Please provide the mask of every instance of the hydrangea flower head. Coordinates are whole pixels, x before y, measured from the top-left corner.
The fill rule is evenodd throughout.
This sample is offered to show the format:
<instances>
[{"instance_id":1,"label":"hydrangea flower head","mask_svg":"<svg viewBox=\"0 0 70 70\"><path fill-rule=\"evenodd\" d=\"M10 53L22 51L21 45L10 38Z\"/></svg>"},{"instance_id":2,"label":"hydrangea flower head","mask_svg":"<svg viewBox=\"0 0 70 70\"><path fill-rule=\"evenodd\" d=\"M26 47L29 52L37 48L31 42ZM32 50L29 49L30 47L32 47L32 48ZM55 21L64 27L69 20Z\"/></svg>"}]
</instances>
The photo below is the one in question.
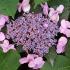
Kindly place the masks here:
<instances>
[{"instance_id":1,"label":"hydrangea flower head","mask_svg":"<svg viewBox=\"0 0 70 70\"><path fill-rule=\"evenodd\" d=\"M68 42L67 38L70 37L70 22L64 19L61 20L61 22L59 22L60 20L60 15L63 11L64 10L64 6L62 5L60 5L55 9L51 7L49 8L48 4L47 3L43 4L41 4L42 10L41 12L36 13L30 12L30 7L31 9L30 3L29 5L30 0L23 0L21 1L23 2L19 3L18 8L18 12L21 13L23 12L23 14L16 19L14 20L11 19L9 20L8 16L4 16L4 15L0 17L0 30L1 32L1 28L5 27L3 26L5 25L7 29L6 33L0 32L0 44L0 48L2 48L4 53L5 53L12 49L12 50L16 50L15 45L18 47L19 45L23 47L19 47L22 49L22 53L24 50L27 54L27 56L25 57L20 58L19 61L20 64L24 64L27 63L29 68L36 69L42 68L42 66L43 66L45 62L43 58L44 55L45 57L45 54L49 53L49 48L54 47L55 45L56 49L56 53L58 53L59 54L64 52L66 47L67 42ZM60 33L61 37L59 39L57 38ZM12 41L12 43L9 42ZM7 21L7 25L6 23Z\"/></svg>"}]
</instances>

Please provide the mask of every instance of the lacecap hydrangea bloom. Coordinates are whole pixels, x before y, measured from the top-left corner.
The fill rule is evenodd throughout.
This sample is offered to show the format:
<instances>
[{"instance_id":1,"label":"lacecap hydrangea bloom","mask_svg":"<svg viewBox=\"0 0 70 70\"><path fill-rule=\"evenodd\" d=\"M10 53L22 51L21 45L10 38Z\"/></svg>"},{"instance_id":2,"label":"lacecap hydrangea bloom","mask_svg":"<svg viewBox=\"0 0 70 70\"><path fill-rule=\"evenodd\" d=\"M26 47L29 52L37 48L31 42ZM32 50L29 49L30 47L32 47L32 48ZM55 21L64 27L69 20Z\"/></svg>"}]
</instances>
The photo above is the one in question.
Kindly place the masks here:
<instances>
[{"instance_id":1,"label":"lacecap hydrangea bloom","mask_svg":"<svg viewBox=\"0 0 70 70\"><path fill-rule=\"evenodd\" d=\"M41 67L44 65L45 61L43 60L43 56L45 56L45 54L49 53L49 48L54 47L55 45L57 54L59 54L65 52L66 45L68 41L67 38L70 37L70 22L64 19L63 18L60 23L59 20L60 22L59 18L59 15L63 12L64 8L64 6L62 5L60 5L55 9L51 7L49 8L47 3L43 4L41 4L42 10L43 11L38 13L32 12L30 12L30 7L31 9L30 3L29 5L30 0L22 0L22 2L18 4L18 11L19 13L23 12L23 14L16 19L14 20L10 19L9 21L9 17L4 15L0 15L0 48L2 48L4 53L8 52L11 49L16 50L15 45L17 46L21 45L22 47L21 49L27 53L27 56L25 57L23 57L19 59L19 63L22 64L28 63L28 67L35 69L43 68ZM7 28L6 33L2 32L2 30L5 26ZM13 42L13 44L8 41L12 40ZM60 34L61 36L58 39L58 37Z\"/></svg>"}]
</instances>

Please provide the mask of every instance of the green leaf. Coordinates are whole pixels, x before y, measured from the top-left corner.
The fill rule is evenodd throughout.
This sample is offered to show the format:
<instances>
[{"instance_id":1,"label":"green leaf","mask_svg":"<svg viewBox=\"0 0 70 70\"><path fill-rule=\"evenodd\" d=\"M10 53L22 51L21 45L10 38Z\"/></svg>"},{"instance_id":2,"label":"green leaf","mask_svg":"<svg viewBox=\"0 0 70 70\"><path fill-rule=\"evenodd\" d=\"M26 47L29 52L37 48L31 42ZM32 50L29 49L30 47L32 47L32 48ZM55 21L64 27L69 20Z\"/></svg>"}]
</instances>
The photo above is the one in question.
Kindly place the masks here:
<instances>
[{"instance_id":1,"label":"green leaf","mask_svg":"<svg viewBox=\"0 0 70 70\"><path fill-rule=\"evenodd\" d=\"M68 43L67 42L66 51L66 57L70 58L70 39Z\"/></svg>"},{"instance_id":2,"label":"green leaf","mask_svg":"<svg viewBox=\"0 0 70 70\"><path fill-rule=\"evenodd\" d=\"M55 64L53 68L53 70L70 70L70 58L69 60L66 56L58 55L56 59Z\"/></svg>"},{"instance_id":3,"label":"green leaf","mask_svg":"<svg viewBox=\"0 0 70 70\"><path fill-rule=\"evenodd\" d=\"M10 51L7 53L3 53L0 49L0 70L17 70L17 69L19 65L19 54L15 51Z\"/></svg>"},{"instance_id":4,"label":"green leaf","mask_svg":"<svg viewBox=\"0 0 70 70\"><path fill-rule=\"evenodd\" d=\"M0 14L6 14L4 15L14 16L14 14L15 14L18 2L18 0L0 0Z\"/></svg>"},{"instance_id":5,"label":"green leaf","mask_svg":"<svg viewBox=\"0 0 70 70\"><path fill-rule=\"evenodd\" d=\"M70 59L65 56L59 55L57 55L56 59L53 66L51 66L51 65L47 60L46 62L42 69L40 70L70 70ZM54 57L54 56L53 55L53 57Z\"/></svg>"}]
</instances>

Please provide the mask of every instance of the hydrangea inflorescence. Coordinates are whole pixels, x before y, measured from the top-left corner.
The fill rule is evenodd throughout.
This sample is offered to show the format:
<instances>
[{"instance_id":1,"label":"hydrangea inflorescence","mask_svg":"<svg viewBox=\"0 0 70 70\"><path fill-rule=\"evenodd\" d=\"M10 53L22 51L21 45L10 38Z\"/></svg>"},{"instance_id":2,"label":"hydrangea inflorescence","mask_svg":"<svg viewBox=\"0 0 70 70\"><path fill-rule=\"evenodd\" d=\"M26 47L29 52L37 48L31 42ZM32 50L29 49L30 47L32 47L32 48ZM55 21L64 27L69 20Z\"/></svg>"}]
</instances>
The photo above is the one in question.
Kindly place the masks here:
<instances>
[{"instance_id":1,"label":"hydrangea inflorescence","mask_svg":"<svg viewBox=\"0 0 70 70\"><path fill-rule=\"evenodd\" d=\"M13 45L18 45L16 46L22 45L22 48L20 48L24 50L23 51L25 50L27 54L27 56L22 58L19 60L20 64L28 63L28 67L35 69L41 68L44 64L45 62L42 57L47 53L49 52L49 48L53 47L51 46L56 46L56 52L59 54L64 52L65 51L65 47L67 43L67 37L70 37L70 22L65 20L66 19L62 19L60 23L59 20L59 14L61 14L63 12L64 8L64 6L63 5L59 5L56 10L53 8L49 8L47 3L43 4L41 4L41 6L43 10L43 12L38 13L30 12L30 9L31 7L29 3L30 0L22 0L22 2L18 4L18 11L19 13L23 11L23 14L16 19L17 20L12 20L10 21L8 16L2 15L0 15L0 48L2 48L4 53L8 52L11 49L16 50L15 46ZM7 29L6 33L2 32L1 29L5 26ZM59 39L56 38L59 34L62 35ZM13 44L10 44L9 40L11 39L13 42ZM32 51L31 53L29 52ZM7 21L7 25L6 23Z\"/></svg>"},{"instance_id":2,"label":"hydrangea inflorescence","mask_svg":"<svg viewBox=\"0 0 70 70\"><path fill-rule=\"evenodd\" d=\"M59 30L58 23L53 23L52 20L51 22L49 18L44 17L42 13L35 14L33 13L30 13L26 14L22 14L24 15L20 17L13 22L14 23L7 24L7 35L11 38L12 38L13 41L18 45L23 45L24 48L25 46L28 50L32 51L30 50L33 50L33 53L37 53L37 54L42 56L44 54L48 52L49 47L54 46L52 45L56 45L57 40L54 38L57 34Z\"/></svg>"}]
</instances>

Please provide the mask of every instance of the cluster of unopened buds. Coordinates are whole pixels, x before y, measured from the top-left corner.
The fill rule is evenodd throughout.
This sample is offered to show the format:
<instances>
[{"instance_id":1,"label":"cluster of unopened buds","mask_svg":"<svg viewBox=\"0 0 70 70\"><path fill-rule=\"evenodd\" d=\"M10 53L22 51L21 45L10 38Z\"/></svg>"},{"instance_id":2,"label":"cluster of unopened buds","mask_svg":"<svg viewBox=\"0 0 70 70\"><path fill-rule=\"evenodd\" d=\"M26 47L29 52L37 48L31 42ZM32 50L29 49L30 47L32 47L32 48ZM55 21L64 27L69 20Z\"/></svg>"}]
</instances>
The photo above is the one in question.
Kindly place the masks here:
<instances>
[{"instance_id":1,"label":"cluster of unopened buds","mask_svg":"<svg viewBox=\"0 0 70 70\"><path fill-rule=\"evenodd\" d=\"M65 37L63 36L59 38L58 42L56 48L57 46L56 52L59 54L64 52L65 51L65 47L67 43L67 38L70 37L70 22L65 20L66 19L62 19L61 22L59 30L59 32L67 36ZM5 32L4 34L1 30L5 25L7 21L8 22L9 21L9 17L4 15L0 15L0 44L0 48L2 48L4 53L6 53L11 49L16 50L14 46L14 44L10 44L9 42L5 37ZM39 56L35 54L28 54L27 57L22 58L19 60L20 64L28 63L28 67L35 69L41 68L44 64L45 63L42 57ZM61 14L63 12L64 8L64 6L63 5L59 5L56 10L53 8L49 8L46 2L45 4L41 4L41 6L43 9L43 13L46 17L47 19L47 15L49 17L52 22L54 22L55 25L56 21L58 24L59 18L59 14ZM30 10L30 6L29 1L31 0L23 0L21 4L20 2L18 6L18 11L21 12L22 11L26 13L28 13ZM48 26L46 25L45 25L46 27Z\"/></svg>"}]
</instances>

